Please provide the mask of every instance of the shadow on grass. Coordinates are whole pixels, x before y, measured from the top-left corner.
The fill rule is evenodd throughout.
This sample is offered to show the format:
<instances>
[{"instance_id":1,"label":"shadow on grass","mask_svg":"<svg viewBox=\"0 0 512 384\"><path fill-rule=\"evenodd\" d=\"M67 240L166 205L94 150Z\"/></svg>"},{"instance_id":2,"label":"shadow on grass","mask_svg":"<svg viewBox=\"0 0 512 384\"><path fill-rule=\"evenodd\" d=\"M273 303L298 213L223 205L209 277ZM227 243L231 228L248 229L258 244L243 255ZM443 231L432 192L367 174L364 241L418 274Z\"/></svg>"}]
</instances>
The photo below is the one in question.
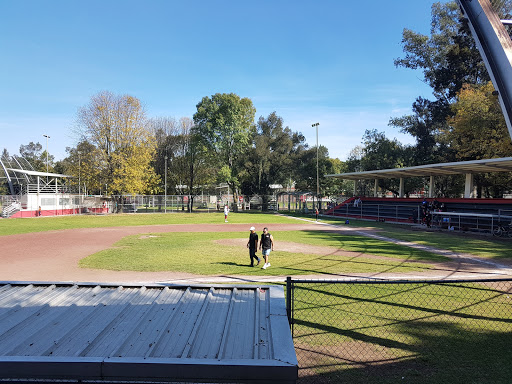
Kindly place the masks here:
<instances>
[{"instance_id":1,"label":"shadow on grass","mask_svg":"<svg viewBox=\"0 0 512 384\"><path fill-rule=\"evenodd\" d=\"M416 341L406 343L387 338L385 333L379 337L343 332L351 341L347 343L351 351L344 350L344 344L327 348L312 345L302 346L300 342L296 343L296 349L299 361L299 384L362 383L368 384L407 383L432 384L436 383L510 383L512 376L512 333L508 331L477 331L467 330L464 326L446 322L416 322L401 325L398 330L406 338L411 338Z\"/></svg>"},{"instance_id":2,"label":"shadow on grass","mask_svg":"<svg viewBox=\"0 0 512 384\"><path fill-rule=\"evenodd\" d=\"M345 284L341 285L317 284L313 287L294 292L294 314L293 329L294 341L300 368L299 384L334 383L418 383L422 384L447 383L510 383L512 376L512 342L511 281L495 286L468 284L463 286L459 284L385 284L377 285ZM344 293L333 292L334 288Z\"/></svg>"},{"instance_id":3,"label":"shadow on grass","mask_svg":"<svg viewBox=\"0 0 512 384\"><path fill-rule=\"evenodd\" d=\"M251 268L251 267L248 260L247 263L243 263L227 262L216 262L211 264L222 265L237 267L244 267Z\"/></svg>"}]
</instances>

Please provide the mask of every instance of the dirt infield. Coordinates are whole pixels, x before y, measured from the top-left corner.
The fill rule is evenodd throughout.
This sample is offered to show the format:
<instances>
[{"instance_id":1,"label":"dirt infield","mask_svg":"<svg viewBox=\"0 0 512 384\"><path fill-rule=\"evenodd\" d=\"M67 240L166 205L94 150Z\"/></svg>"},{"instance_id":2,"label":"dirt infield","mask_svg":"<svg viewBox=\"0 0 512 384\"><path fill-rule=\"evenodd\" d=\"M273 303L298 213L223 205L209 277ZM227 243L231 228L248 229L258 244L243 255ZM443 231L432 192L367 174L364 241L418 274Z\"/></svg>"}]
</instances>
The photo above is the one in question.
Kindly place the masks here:
<instances>
[{"instance_id":1,"label":"dirt infield","mask_svg":"<svg viewBox=\"0 0 512 384\"><path fill-rule=\"evenodd\" d=\"M110 247L125 236L150 233L181 232L229 232L248 231L247 224L189 224L99 228L74 229L5 236L1 236L0 273L0 281L37 281L96 282L122 284L172 283L181 284L221 282L283 281L285 277L267 276L202 276L185 273L169 272L148 272L114 271L79 268L78 263L80 259ZM512 273L509 265L499 265L457 255L448 255L454 260L444 263L436 263L436 268L418 277L431 277L438 278L457 277L461 278L476 277L495 277ZM269 227L273 231L322 230L345 231L343 227L322 226L315 223L301 223L299 224L275 224ZM332 248L299 245L295 243L279 243L276 238L277 249L284 251L295 252L299 249L314 254L332 254ZM245 239L225 239L222 244L240 247L244 246ZM340 278L370 276L361 274L355 275L340 274L338 275L322 275L321 278ZM371 274L372 277L386 278L407 277L403 275ZM373 234L360 228L356 234L366 233L371 236ZM338 250L340 254L346 255L348 251ZM255 224L258 229L265 224Z\"/></svg>"}]
</instances>

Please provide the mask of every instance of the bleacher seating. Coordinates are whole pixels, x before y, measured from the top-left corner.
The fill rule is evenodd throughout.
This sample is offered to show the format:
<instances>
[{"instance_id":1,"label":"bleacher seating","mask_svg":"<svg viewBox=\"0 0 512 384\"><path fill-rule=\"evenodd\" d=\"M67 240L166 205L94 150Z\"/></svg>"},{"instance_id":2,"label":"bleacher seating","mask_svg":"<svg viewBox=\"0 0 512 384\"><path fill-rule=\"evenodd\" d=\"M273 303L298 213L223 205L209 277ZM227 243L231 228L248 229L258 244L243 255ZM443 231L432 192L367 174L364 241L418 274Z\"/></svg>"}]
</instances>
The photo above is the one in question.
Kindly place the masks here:
<instances>
[{"instance_id":1,"label":"bleacher seating","mask_svg":"<svg viewBox=\"0 0 512 384\"><path fill-rule=\"evenodd\" d=\"M421 216L421 207L423 200L422 198L383 198L361 197L361 202L358 207L354 205L355 198L348 199L343 203L325 212L326 215L357 218L370 220L415 223L419 221ZM471 199L427 198L426 200L430 203L436 200L440 204L444 204L444 212L449 212L465 214L507 216L512 216L512 199ZM480 227L482 219L471 219L467 218L464 226L471 227L476 223L479 224L474 220L480 220Z\"/></svg>"}]
</instances>

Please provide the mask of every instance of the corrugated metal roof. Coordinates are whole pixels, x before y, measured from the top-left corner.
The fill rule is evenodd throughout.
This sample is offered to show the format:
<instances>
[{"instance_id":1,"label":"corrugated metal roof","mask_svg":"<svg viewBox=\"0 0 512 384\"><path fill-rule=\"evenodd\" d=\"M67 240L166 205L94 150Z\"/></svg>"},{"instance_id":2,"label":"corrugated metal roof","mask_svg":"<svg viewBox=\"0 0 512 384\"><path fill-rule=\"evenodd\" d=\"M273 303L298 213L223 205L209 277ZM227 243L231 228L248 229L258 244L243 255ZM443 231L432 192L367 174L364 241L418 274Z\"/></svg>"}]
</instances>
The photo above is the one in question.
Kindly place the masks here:
<instances>
[{"instance_id":1,"label":"corrugated metal roof","mask_svg":"<svg viewBox=\"0 0 512 384\"><path fill-rule=\"evenodd\" d=\"M378 170L325 175L328 177L332 177L351 180L394 178L411 177L421 176L426 177L433 175L463 174L472 173L501 172L512 172L512 156L505 158L501 158L445 163L430 164L419 166Z\"/></svg>"},{"instance_id":2,"label":"corrugated metal roof","mask_svg":"<svg viewBox=\"0 0 512 384\"><path fill-rule=\"evenodd\" d=\"M297 363L286 315L283 287L225 286L210 287L206 286L127 286L83 284L0 283L0 379L24 378L100 380L169 380L254 381L282 383L296 382L297 374Z\"/></svg>"}]
</instances>

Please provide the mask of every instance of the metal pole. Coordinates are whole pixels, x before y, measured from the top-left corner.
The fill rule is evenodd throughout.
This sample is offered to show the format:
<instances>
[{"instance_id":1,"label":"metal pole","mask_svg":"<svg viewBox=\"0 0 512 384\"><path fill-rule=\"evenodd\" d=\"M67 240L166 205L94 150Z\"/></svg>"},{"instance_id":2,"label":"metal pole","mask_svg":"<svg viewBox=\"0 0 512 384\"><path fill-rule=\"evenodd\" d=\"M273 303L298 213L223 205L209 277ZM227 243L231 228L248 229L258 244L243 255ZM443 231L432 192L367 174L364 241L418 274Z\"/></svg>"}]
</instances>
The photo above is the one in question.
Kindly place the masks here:
<instances>
[{"instance_id":1,"label":"metal pole","mask_svg":"<svg viewBox=\"0 0 512 384\"><path fill-rule=\"evenodd\" d=\"M47 174L48 172L48 168L49 170L48 163L48 140L50 137L49 135L43 134L43 137L47 138L46 139L46 156ZM48 175L47 177L47 184L48 182Z\"/></svg>"},{"instance_id":2,"label":"metal pole","mask_svg":"<svg viewBox=\"0 0 512 384\"><path fill-rule=\"evenodd\" d=\"M164 190L165 188L164 195L165 195L164 200L164 213L166 213L166 209L167 203L166 205L167 195L167 161L168 157L166 155L165 157L165 173L164 177L165 183Z\"/></svg>"},{"instance_id":3,"label":"metal pole","mask_svg":"<svg viewBox=\"0 0 512 384\"><path fill-rule=\"evenodd\" d=\"M78 153L79 161L79 197L81 193L81 157L80 153Z\"/></svg>"},{"instance_id":4,"label":"metal pole","mask_svg":"<svg viewBox=\"0 0 512 384\"><path fill-rule=\"evenodd\" d=\"M291 277L287 275L286 282L286 309L288 320L290 327L292 327L292 311L291 307L292 303L292 284Z\"/></svg>"},{"instance_id":5,"label":"metal pole","mask_svg":"<svg viewBox=\"0 0 512 384\"><path fill-rule=\"evenodd\" d=\"M312 127L316 127L316 150L317 154L316 159L317 187L317 204L318 206L319 198L319 154L318 135L318 130L319 122L312 124Z\"/></svg>"}]
</instances>

